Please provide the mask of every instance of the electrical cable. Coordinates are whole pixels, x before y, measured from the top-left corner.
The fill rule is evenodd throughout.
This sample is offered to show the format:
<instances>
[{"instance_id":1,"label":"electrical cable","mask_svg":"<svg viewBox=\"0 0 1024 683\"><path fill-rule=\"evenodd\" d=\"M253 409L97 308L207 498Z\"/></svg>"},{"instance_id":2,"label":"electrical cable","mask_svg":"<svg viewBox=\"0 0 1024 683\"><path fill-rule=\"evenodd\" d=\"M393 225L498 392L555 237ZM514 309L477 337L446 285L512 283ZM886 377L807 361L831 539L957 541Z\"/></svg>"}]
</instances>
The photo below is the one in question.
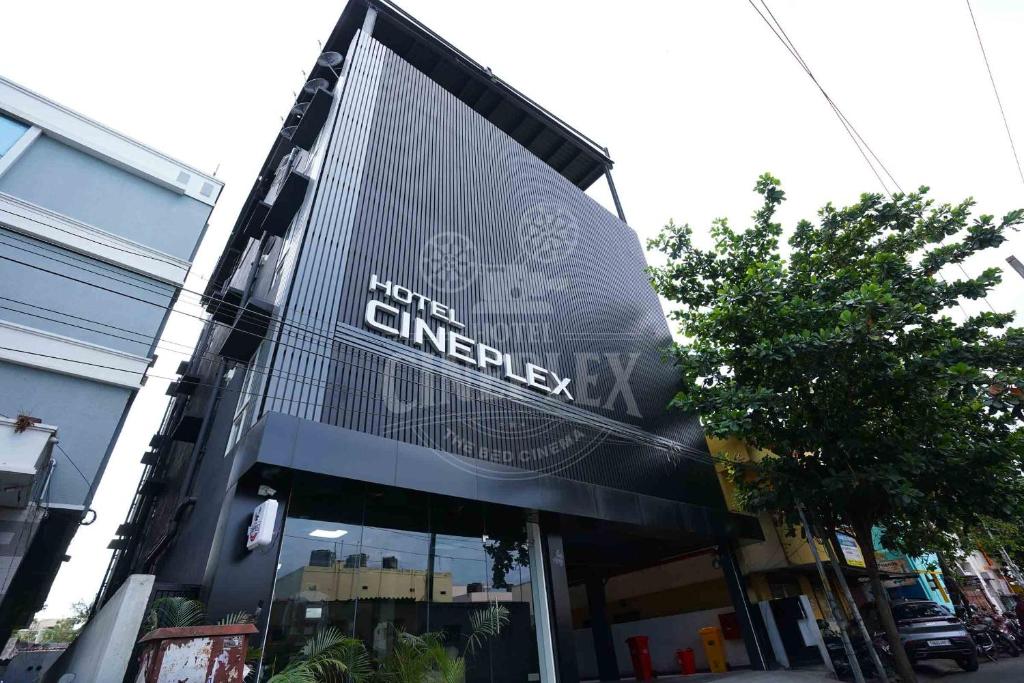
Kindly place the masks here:
<instances>
[{"instance_id":1,"label":"electrical cable","mask_svg":"<svg viewBox=\"0 0 1024 683\"><path fill-rule=\"evenodd\" d=\"M71 262L63 261L67 265L87 270L84 266L89 266L120 277L128 278L127 284L142 286L151 286L159 283L151 276L142 274L124 267L110 264L96 257L51 244L37 238L21 233L6 231L0 231L0 240L12 240L35 249L67 259L71 259ZM157 291L162 293L176 285L167 284L164 289ZM13 248L21 250L20 246L4 243ZM29 252L42 256L39 251ZM118 279L110 276L103 275L112 279Z\"/></svg>"},{"instance_id":2,"label":"electrical cable","mask_svg":"<svg viewBox=\"0 0 1024 683\"><path fill-rule=\"evenodd\" d=\"M148 348L153 346L152 341L139 340L109 332L101 330L97 330L84 326L35 313L24 311L14 308L8 306L0 305L0 310L5 310L71 327L91 332L108 336L144 346ZM179 353L189 353L185 351L175 351Z\"/></svg>"},{"instance_id":3,"label":"electrical cable","mask_svg":"<svg viewBox=\"0 0 1024 683\"><path fill-rule=\"evenodd\" d=\"M90 238L77 233L45 222L35 217L23 215L9 209L0 209L0 213L12 215L25 220L71 235L77 239L97 244L121 252L157 261L184 269L188 268L187 262L180 260L172 260L161 256L134 250L117 246L113 244Z\"/></svg>"},{"instance_id":4,"label":"electrical cable","mask_svg":"<svg viewBox=\"0 0 1024 683\"><path fill-rule=\"evenodd\" d=\"M890 199L893 198L884 182L865 152L869 153L897 189L902 193L902 188L885 165L862 136L834 102L817 79L780 23L768 6L766 0L759 0L770 17L771 21L758 9L753 0L748 0L748 4L754 9L796 60L822 93L846 128L848 133ZM1003 108L979 33L978 39L989 73L1013 152L1014 157L1023 183L1024 176ZM981 297L993 313L997 312L986 296ZM966 317L970 317L959 299L957 305ZM961 272L969 279L971 278L962 265L958 263ZM945 283L945 278L938 273L939 278ZM971 11L972 22L974 20L973 9ZM978 29L976 22L974 22L976 33ZM970 0L966 0L969 8L970 10Z\"/></svg>"},{"instance_id":5,"label":"electrical cable","mask_svg":"<svg viewBox=\"0 0 1024 683\"><path fill-rule=\"evenodd\" d=\"M654 440L648 442L622 434L605 434L605 440L641 445L673 453L692 460L706 462L707 453L675 442L670 448ZM39 357L43 357L128 373L137 373L134 370L76 360L53 355L0 346L0 350L14 351ZM269 400L277 400L312 408L336 408L332 405L281 396L266 395ZM355 390L345 385L333 384L339 392L351 395L362 394L376 400L382 400L379 396L371 392ZM379 418L383 413L376 411L362 411L346 408L347 412ZM527 415L530 419L550 422L559 419L552 416ZM602 427L584 421L568 418L569 420L600 431ZM147 373L148 377L174 382L179 380L174 378ZM410 427L417 427L416 423L407 422L394 426L395 430ZM249 392L238 390L239 395L261 397L262 392ZM384 370L377 370L363 366L356 366L362 369L384 375ZM309 384L316 381L306 379L293 379L298 384ZM212 387L217 385L197 381L196 386ZM470 389L482 393L490 393L477 387L470 385ZM423 386L422 383L406 379L402 381ZM507 409L507 403L498 403L492 401L493 405L499 405ZM695 453L698 457L683 455L684 452ZM433 418L423 418L422 422L430 423ZM259 373L274 376L274 371ZM443 377L457 383L459 380ZM496 398L508 398L492 394ZM464 413L462 417L470 417ZM529 406L520 406L529 409ZM513 407L513 412L518 411Z\"/></svg>"},{"instance_id":6,"label":"electrical cable","mask_svg":"<svg viewBox=\"0 0 1024 683\"><path fill-rule=\"evenodd\" d=\"M685 458L703 462L707 461L708 454L698 449L691 448L682 444L674 443L675 448L667 448L657 443L646 443L622 434L615 436L622 441L651 447L665 451L670 451ZM76 360L44 353L27 351L0 346L0 350L14 351L39 357L43 357L123 372L136 373L133 370ZM268 395L267 398L271 400L280 400L303 406L325 408L336 408L332 405L278 396ZM380 417L383 413L376 411L361 411L352 409L346 412L376 417ZM148 377L174 382L179 380L174 378L159 375L149 374ZM358 390L354 390L343 385L335 385L342 387L339 393L358 394ZM262 392L249 392L238 390L236 394L248 396L262 396ZM215 384L196 382L195 386L215 387ZM583 422L584 427L599 428L594 425ZM687 452L701 456L696 458L683 454ZM369 392L361 392L367 395L379 399L376 395ZM362 368L374 372L383 373L383 371L375 370L368 368ZM403 426L417 426L411 423ZM476 386L471 388L480 391ZM446 417L452 417L450 412ZM297 380L300 384L305 382ZM505 398L498 395L497 398ZM548 419L545 415L544 419Z\"/></svg>"},{"instance_id":7,"label":"electrical cable","mask_svg":"<svg viewBox=\"0 0 1024 683\"><path fill-rule=\"evenodd\" d=\"M757 6L753 0L747 0L750 5L794 58L819 90L833 110L842 125L873 173L886 194L891 198L892 194L878 170L868 155L875 158L879 166L899 192L903 191L892 175L860 134L823 87L784 30L767 5L765 0L761 0L761 4L772 18L771 21Z\"/></svg>"},{"instance_id":8,"label":"electrical cable","mask_svg":"<svg viewBox=\"0 0 1024 683\"><path fill-rule=\"evenodd\" d=\"M140 336L147 337L151 340L153 335L106 323L70 313L50 308L37 304L8 297L0 296L0 301L5 301L19 305L25 306L82 321L119 331ZM92 331L101 332L98 329ZM27 312L17 311L24 313L29 314Z\"/></svg>"},{"instance_id":9,"label":"electrical cable","mask_svg":"<svg viewBox=\"0 0 1024 683\"><path fill-rule=\"evenodd\" d=\"M73 459L59 443L54 444L57 448L65 457L87 485L91 488L92 482L82 471Z\"/></svg>"},{"instance_id":10,"label":"electrical cable","mask_svg":"<svg viewBox=\"0 0 1024 683\"><path fill-rule=\"evenodd\" d=\"M134 300L163 309L169 308L161 303L151 301L93 283L65 274L7 256L0 254L0 259L16 263L20 265L44 272L85 285L89 286Z\"/></svg>"},{"instance_id":11,"label":"electrical cable","mask_svg":"<svg viewBox=\"0 0 1024 683\"><path fill-rule=\"evenodd\" d=\"M248 363L243 366L248 370L267 377L283 377L291 379L296 383L334 390L339 388L348 393L369 397L373 400L380 400L379 394L369 391L352 389L346 384L313 379L296 373L283 371L273 371L267 367ZM200 351L190 346L187 352L175 349L162 349L174 353L190 357L197 356L217 361L223 357L208 351ZM556 418L534 415L528 415L534 422L554 422ZM359 363L358 369L376 373L384 374L382 370L376 370ZM421 382L417 382L404 378L398 381L407 384L411 383L421 387L426 385ZM170 383L176 380L148 373L148 377L159 379L167 379ZM417 426L406 421L404 424L396 426L396 430L404 427ZM43 316L36 316L49 320L53 320L61 324L70 324ZM339 359L338 363L356 365ZM127 339L110 333L105 333L115 337ZM64 359L70 362L76 362L70 359ZM8 308L0 305L0 309ZM156 348L161 348L159 342ZM430 421L426 417L423 421ZM317 407L325 407L318 404Z\"/></svg>"},{"instance_id":12,"label":"electrical cable","mask_svg":"<svg viewBox=\"0 0 1024 683\"><path fill-rule=\"evenodd\" d=\"M978 43L995 97L1003 122L1012 153L1021 180L1024 184L1024 170L1021 163L1011 131L1003 104L1001 100L994 76L973 10L970 0L965 0L977 38Z\"/></svg>"},{"instance_id":13,"label":"electrical cable","mask_svg":"<svg viewBox=\"0 0 1024 683\"><path fill-rule=\"evenodd\" d=\"M299 334L292 335L302 340L325 346L333 346L337 341L332 337L317 331L309 331L302 326L277 319L269 315L262 315L269 320L278 323L284 328L296 328L310 337L320 337L317 340L306 338ZM43 268L22 262L0 255L0 259L12 260L28 267L38 269L47 272L107 291L157 306L166 310L168 306L161 306L152 302L75 278ZM446 374L432 371L424 368L420 368L421 372L441 377L450 382L468 387L471 390L498 396L502 398L509 399L508 395L485 390L478 385L462 380L458 380ZM275 343L280 346L294 349L311 356L325 359L332 362L343 362L331 355L316 352L308 348L276 339ZM188 313L183 311L172 311L207 322L207 317ZM264 335L255 332L244 330L238 330L238 332L265 339ZM365 352L381 356L386 354L367 350ZM235 305L215 297L209 297L213 300ZM214 321L218 325L229 326L225 323L218 323ZM284 401L290 400L283 397L278 398ZM114 368L121 371L128 371L122 368ZM287 333L282 330L282 336Z\"/></svg>"},{"instance_id":14,"label":"electrical cable","mask_svg":"<svg viewBox=\"0 0 1024 683\"><path fill-rule=\"evenodd\" d=\"M768 6L765 0L761 0L762 5L776 25L784 38L784 44L790 49L791 53L797 60L828 102L837 116L847 129L848 134L854 135L873 158L898 191L902 193L902 188L882 161L833 100L813 74L810 68L774 14ZM881 183L881 178L876 177Z\"/></svg>"}]
</instances>

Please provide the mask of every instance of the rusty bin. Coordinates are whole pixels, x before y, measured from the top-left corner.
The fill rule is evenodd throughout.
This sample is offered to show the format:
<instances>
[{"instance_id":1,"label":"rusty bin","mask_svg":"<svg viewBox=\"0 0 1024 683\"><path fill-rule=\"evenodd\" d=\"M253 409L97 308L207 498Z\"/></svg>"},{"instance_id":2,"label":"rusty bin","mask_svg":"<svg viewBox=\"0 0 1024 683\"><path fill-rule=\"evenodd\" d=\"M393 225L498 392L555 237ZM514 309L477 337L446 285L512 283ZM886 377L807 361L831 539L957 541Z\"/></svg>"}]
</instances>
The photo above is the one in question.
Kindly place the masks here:
<instances>
[{"instance_id":1,"label":"rusty bin","mask_svg":"<svg viewBox=\"0 0 1024 683\"><path fill-rule=\"evenodd\" d=\"M191 683L228 683L242 680L249 636L258 632L254 624L233 624L176 628L161 628L150 632L139 641L143 648L139 662L139 675L137 681L147 683L170 680Z\"/></svg>"}]
</instances>

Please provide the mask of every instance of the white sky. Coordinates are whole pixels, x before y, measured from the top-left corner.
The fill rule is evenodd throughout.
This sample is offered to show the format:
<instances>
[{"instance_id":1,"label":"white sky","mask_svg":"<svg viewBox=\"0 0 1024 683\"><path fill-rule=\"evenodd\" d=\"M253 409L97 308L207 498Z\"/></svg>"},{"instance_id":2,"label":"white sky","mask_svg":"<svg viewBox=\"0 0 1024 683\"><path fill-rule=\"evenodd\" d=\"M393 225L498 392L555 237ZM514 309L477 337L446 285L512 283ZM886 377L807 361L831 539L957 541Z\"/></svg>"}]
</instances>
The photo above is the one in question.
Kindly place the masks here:
<instances>
[{"instance_id":1,"label":"white sky","mask_svg":"<svg viewBox=\"0 0 1024 683\"><path fill-rule=\"evenodd\" d=\"M744 0L628 3L584 1L520 0L504 2L405 0L402 7L507 81L612 151L618 189L631 225L646 240L671 216L704 231L715 216L728 215L735 226L743 226L757 203L751 189L758 174L770 169L791 196L780 215L788 227L829 200L842 205L879 186L813 84ZM11 3L3 9L0 74L209 173L217 167L226 185L187 287L200 291L284 115L344 4L343 0L123 2L40 1ZM963 0L823 2L774 0L768 3L818 77L905 189L928 183L937 199L955 201L972 194L984 211L998 216L1024 203L1024 195ZM125 515L142 469L138 461L163 414L165 381L153 378L137 397L94 503L99 520L80 530L51 593L44 616L66 614L72 601L93 599L110 554L105 547ZM974 0L974 7L1011 125L1024 153L1024 85L1018 70L1024 59L1024 3L1007 0ZM1001 310L1019 306L1024 282L1010 271L990 302ZM192 343L200 322L174 315L164 338ZM972 274L1014 252L1024 260L1024 235L1018 234L993 259L967 265ZM154 374L168 376L183 357L163 350ZM591 194L611 209L604 182L597 182Z\"/></svg>"}]
</instances>

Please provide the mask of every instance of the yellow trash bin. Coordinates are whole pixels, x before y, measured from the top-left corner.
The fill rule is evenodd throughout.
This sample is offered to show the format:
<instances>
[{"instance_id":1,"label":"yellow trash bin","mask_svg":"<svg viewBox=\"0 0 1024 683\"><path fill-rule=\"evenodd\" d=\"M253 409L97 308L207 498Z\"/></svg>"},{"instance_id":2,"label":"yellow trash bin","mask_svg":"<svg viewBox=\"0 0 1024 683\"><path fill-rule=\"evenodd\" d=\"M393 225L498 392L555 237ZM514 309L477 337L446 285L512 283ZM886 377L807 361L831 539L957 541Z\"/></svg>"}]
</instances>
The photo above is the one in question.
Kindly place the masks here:
<instances>
[{"instance_id":1,"label":"yellow trash bin","mask_svg":"<svg viewBox=\"0 0 1024 683\"><path fill-rule=\"evenodd\" d=\"M723 637L721 628L714 626L702 628L698 631L711 672L716 673L726 672L728 668L727 664Z\"/></svg>"}]
</instances>

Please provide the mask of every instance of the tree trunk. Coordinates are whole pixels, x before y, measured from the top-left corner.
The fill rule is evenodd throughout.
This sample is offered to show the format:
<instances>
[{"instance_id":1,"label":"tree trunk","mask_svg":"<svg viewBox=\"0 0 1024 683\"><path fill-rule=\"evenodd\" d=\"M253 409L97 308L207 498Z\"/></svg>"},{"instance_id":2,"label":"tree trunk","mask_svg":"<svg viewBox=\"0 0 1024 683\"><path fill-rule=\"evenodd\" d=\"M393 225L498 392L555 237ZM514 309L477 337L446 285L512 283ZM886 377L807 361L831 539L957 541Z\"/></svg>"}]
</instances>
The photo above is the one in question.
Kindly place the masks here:
<instances>
[{"instance_id":1,"label":"tree trunk","mask_svg":"<svg viewBox=\"0 0 1024 683\"><path fill-rule=\"evenodd\" d=\"M952 571L943 554L937 552L936 555L940 569L943 575L943 582L950 595L951 600L955 606L959 606L965 608L969 605L962 587L954 573Z\"/></svg>"},{"instance_id":2,"label":"tree trunk","mask_svg":"<svg viewBox=\"0 0 1024 683\"><path fill-rule=\"evenodd\" d=\"M902 645L894 618L890 606L887 592L882 584L874 551L872 532L873 525L870 520L853 519L854 533L863 553L879 617L885 631L893 656L897 674L904 683L916 683L917 679L911 663Z\"/></svg>"}]
</instances>

